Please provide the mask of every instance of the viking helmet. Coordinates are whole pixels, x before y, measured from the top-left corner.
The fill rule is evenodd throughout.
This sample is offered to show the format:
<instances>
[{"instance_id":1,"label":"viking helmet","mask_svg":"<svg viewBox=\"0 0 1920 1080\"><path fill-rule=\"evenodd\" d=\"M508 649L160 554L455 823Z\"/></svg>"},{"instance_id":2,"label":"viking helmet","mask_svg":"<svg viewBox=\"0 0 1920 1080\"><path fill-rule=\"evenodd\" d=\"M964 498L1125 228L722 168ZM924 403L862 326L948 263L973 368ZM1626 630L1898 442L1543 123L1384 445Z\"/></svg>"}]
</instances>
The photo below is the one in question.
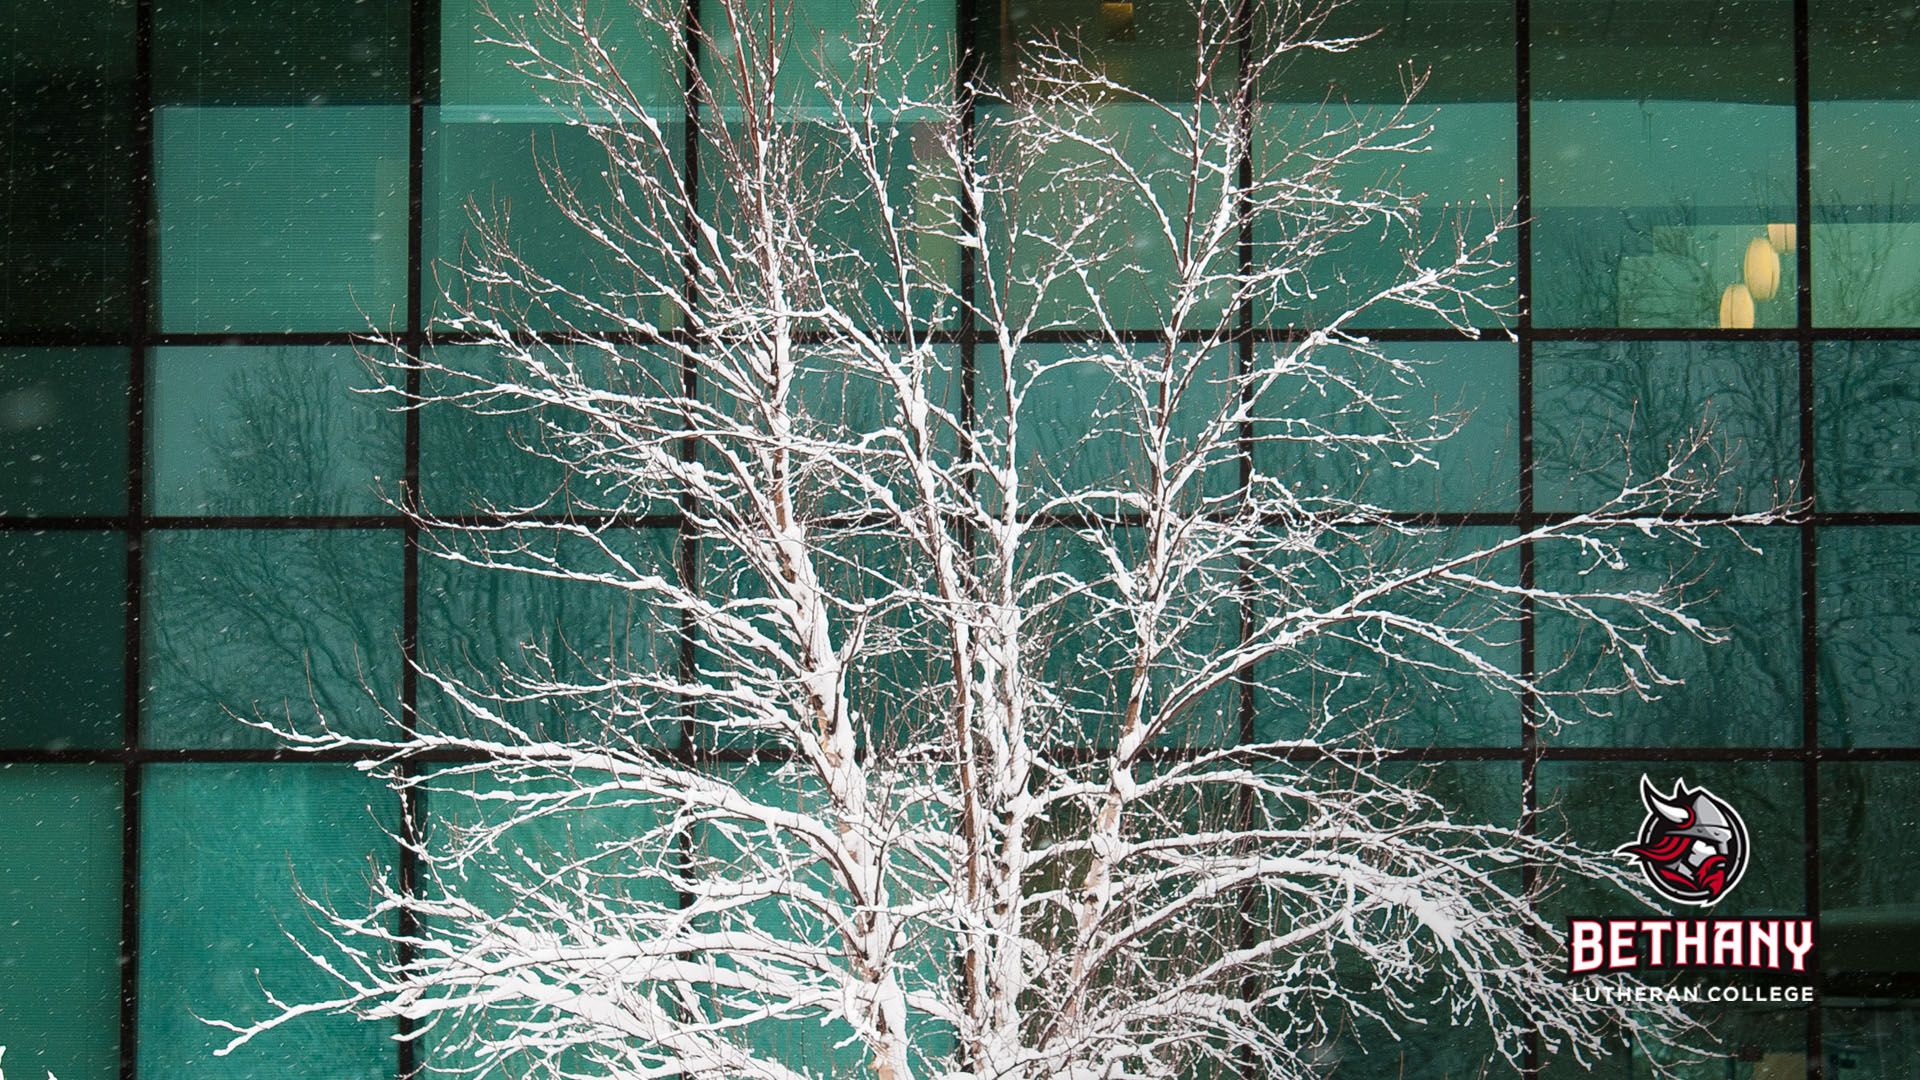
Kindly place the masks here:
<instances>
[{"instance_id":1,"label":"viking helmet","mask_svg":"<svg viewBox=\"0 0 1920 1080\"><path fill-rule=\"evenodd\" d=\"M1667 834L1701 839L1725 848L1735 836L1735 827L1720 806L1702 789L1686 789L1683 780L1676 779L1671 795L1662 795L1643 774L1641 789L1642 798L1649 811L1658 815L1673 826Z\"/></svg>"}]
</instances>

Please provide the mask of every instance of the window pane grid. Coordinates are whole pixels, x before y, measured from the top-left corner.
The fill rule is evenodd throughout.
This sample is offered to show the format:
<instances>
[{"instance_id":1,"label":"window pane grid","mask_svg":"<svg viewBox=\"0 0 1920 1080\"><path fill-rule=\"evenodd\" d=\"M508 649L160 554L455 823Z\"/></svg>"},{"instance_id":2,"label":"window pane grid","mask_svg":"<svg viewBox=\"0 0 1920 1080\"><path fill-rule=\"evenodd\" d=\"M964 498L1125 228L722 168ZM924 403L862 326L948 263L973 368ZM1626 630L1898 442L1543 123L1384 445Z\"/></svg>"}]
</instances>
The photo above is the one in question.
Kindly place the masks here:
<instances>
[{"instance_id":1,"label":"window pane grid","mask_svg":"<svg viewBox=\"0 0 1920 1080\"><path fill-rule=\"evenodd\" d=\"M1679 131L1700 129L1702 139L1737 137L1765 153L1740 167L1752 182L1731 193L1724 208L1696 200L1688 208L1658 207L1660 214L1615 214L1607 226L1621 236L1621 265L1604 304L1580 292L1580 281L1560 278L1571 258L1554 246L1571 233L1562 210L1601 204L1597 193L1573 189L1594 177L1567 177L1553 156L1572 140L1563 108L1570 102L1607 102L1603 128L1630 128L1636 101L1601 86L1564 86L1580 74L1556 53L1566 27L1588 16L1593 6L1519 3L1510 118L1512 151L1512 198L1524 219L1516 234L1519 290L1542 295L1506 327L1486 326L1481 336L1508 353L1514 375L1499 406L1514 433L1510 450L1493 451L1494 471L1513 491L1481 506L1403 503L1407 519L1457 526L1528 528L1576 511L1581 493L1562 478L1563 465L1580 459L1582 448L1555 442L1574 429L1567 416L1591 414L1568 398L1568 388L1618 384L1613 374L1585 381L1562 378L1563 358L1594 349L1621 357L1643 343L1653 358L1643 370L1652 392L1607 424L1655 405L1661 379L1703 373L1703 364L1677 355L1734 357L1726 375L1707 395L1719 400L1740 383L1742 358L1764 357L1770 406L1761 410L1762 428L1742 433L1750 451L1763 442L1768 463L1758 481L1789 479L1812 505L1788 543L1765 545L1781 564L1769 610L1782 609L1777 637L1798 642L1778 709L1760 729L1744 721L1719 746L1692 740L1676 747L1628 732L1579 731L1592 745L1570 745L1535 728L1536 703L1523 701L1511 732L1465 746L1403 746L1392 753L1410 760L1519 762L1528 822L1541 804L1540 776L1588 762L1700 762L1740 773L1739 766L1795 778L1781 785L1796 792L1792 808L1806 837L1848 837L1848 792L1900 781L1920 754L1901 685L1867 673L1910 668L1912 652L1902 650L1915 607L1887 593L1889 586L1911 586L1920 518L1916 489L1894 444L1911 435L1898 405L1912 381L1887 367L1904 363L1920 330L1920 310L1905 300L1914 270L1897 259L1874 259L1875 244L1909 251L1900 238L1911 223L1911 200L1891 184L1914 181L1913 166L1894 150L1858 161L1841 161L1839 148L1874 140L1870 132L1911 127L1903 113L1914 87L1860 85L1866 65L1844 59L1868 34L1848 25L1873 23L1884 12L1816 0L1812 4L1750 3L1735 5L1751 16L1749 32L1764 43L1766 67L1786 75L1764 80L1722 64L1723 86L1691 87L1670 102ZM423 568L417 526L386 508L361 504L367 473L397 480L396 499L416 499L424 459L440 450L412 412L386 438L380 464L352 461L333 488L338 500L312 509L260 503L175 482L195 469L169 433L182 385L169 370L186 354L238 347L345 356L365 331L354 319L367 312L413 347L459 339L432 333L426 321L433 307L428 263L457 251L459 216L444 204L452 152L432 118L434 110L468 106L487 95L485 62L468 58L429 70L429 51L445 57L462 43L464 8L448 3L440 25L427 23L433 4L377 5L381 23L352 54L353 81L338 89L314 72L340 70L322 65L251 74L214 65L183 84L185 38L176 32L183 0L154 0L153 4L103 5L119 34L132 38L136 163L124 180L152 218L100 261L111 269L74 271L76 281L124 279L125 290L77 288L88 297L100 292L99 313L124 306L132 315L126 322L76 309L59 327L11 318L0 319L0 345L28 368L53 362L43 350L67 350L102 369L107 385L124 378L124 395L109 395L102 423L126 427L126 444L92 445L83 456L76 441L41 423L59 470L40 486L63 485L51 499L0 494L0 541L98 555L89 576L108 582L103 599L89 595L82 607L98 614L98 648L109 654L118 640L124 684L102 685L84 732L9 735L0 762L116 766L123 770L124 947L133 953L124 973L127 1001L138 999L142 876L152 856L141 847L140 816L147 781L167 765L272 761L282 754L270 747L221 747L208 740L173 747L152 736L156 701L147 684L166 647L140 630L164 615L155 554L194 547L197 534L338 532L397 544L397 558L379 560L394 625L384 632L394 660L410 661L421 655ZM336 187L367 204L351 212L355 223L387 235L341 242L360 246L333 260L343 275L321 282L322 291L338 289L331 306L298 311L269 296L255 315L178 315L167 288L184 277L209 303L233 305L251 294L226 282L249 270L195 269L167 231L176 200L169 185L190 174L168 165L192 109L285 110L297 124L317 109L354 110L327 114L353 132L379 130L380 153ZM1769 227L1789 220L1809 242L1776 249L1779 281L1749 328L1716 324L1721 294L1733 284L1728 265ZM1890 1022L1860 995L1859 1002L1835 1007L1833 1024L1824 1029L1817 1011L1799 1053L1868 1054L1874 1062L1904 1061L1859 1047L1913 1043L1911 1011ZM1826 880L1809 838L1804 846L1803 904L1819 918L1824 898L1860 896L1876 895L1866 885ZM29 721L36 677L25 673L30 657L5 681L6 731ZM622 526L681 533L673 542L679 558L700 567L702 550L670 507ZM1521 623L1518 665L1529 674L1549 662L1543 654L1557 647L1549 629L1529 615ZM1300 331L1248 322L1249 312L1222 313L1240 350L1287 339ZM971 396L977 351L990 340L964 320L940 333L955 349ZM1920 994L1913 975L1903 972L1875 981L1836 971L1829 988L1849 995L1874 986L1893 987L1902 1001ZM1675 268L1660 260L1676 253L1716 267L1709 277L1680 283L1690 308L1660 291ZM1469 349L1450 331L1401 326L1380 328L1378 338L1445 349ZM986 23L957 22L964 47L955 74L957 86L992 44L981 39ZM235 111L211 137L239 146L259 117ZM397 678L400 715L412 719L419 691L410 668ZM1740 105L1747 112L1717 125L1690 116L1714 102ZM1444 84L1440 88L1478 109L1498 100L1484 91ZM1529 550L1516 571L1527 579L1558 572ZM141 1056L137 1031L125 1027L119 1053L129 1067ZM1594 49L1633 40L1631 29L1614 26L1594 38ZM36 397L0 381L8 409L30 407ZM1912 65L1879 64L1886 80L1902 79ZM1248 725L1258 721L1258 703L1248 698L1239 707ZM208 86L229 76L253 87L230 91ZM962 250L958 270L963 282L971 279L972 253ZM1835 178L1831 190L1812 186L1814 167ZM1910 34L1884 49L1896 58L1908 55ZM36 556L16 569L23 580L49 556ZM147 284L146 265L165 271L158 289ZM120 183L111 163L102 166L103 183ZM324 769L324 761L298 761L285 768ZM160 227L155 252L147 239L151 226ZM1878 659L1846 661L1863 649ZM489 150L485 161L499 163L502 151ZM68 477L68 468L86 474L85 483ZM1870 281L1862 277L1870 266L1882 267ZM1075 335L1062 331L1058 343L1071 344ZM1876 106L1893 111L1876 120ZM662 753L689 752L668 744Z\"/></svg>"}]
</instances>

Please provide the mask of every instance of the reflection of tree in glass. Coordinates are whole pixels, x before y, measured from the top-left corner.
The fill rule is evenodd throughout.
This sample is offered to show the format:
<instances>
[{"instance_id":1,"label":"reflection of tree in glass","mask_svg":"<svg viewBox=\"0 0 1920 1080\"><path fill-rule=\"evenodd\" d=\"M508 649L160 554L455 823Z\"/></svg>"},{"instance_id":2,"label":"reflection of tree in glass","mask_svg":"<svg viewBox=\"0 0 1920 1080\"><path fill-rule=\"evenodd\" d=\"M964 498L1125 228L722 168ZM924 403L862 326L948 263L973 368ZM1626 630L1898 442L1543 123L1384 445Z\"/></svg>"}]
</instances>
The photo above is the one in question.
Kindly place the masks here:
<instances>
[{"instance_id":1,"label":"reflection of tree in glass","mask_svg":"<svg viewBox=\"0 0 1920 1080\"><path fill-rule=\"evenodd\" d=\"M425 389L404 404L536 419L556 484L504 516L428 504L414 523L448 558L646 608L696 635L688 649L630 647L619 614L579 676L506 665L423 689L462 713L463 730L402 732L391 756L323 723L285 732L310 747L448 765L387 778L499 825L445 829L416 850L420 890L384 892L379 912L413 912L430 934L340 909L320 930L346 981L336 998L235 1028L235 1047L317 1007L430 1026L477 1072L626 1076L1120 1077L1322 1076L1321 1050L1342 1025L1402 1032L1433 1017L1483 1032L1488 1058L1521 1069L1532 1038L1597 1054L1607 1039L1685 1040L1680 1010L1596 1001L1573 992L1520 863L1635 888L1613 857L1467 816L1376 766L1374 671L1397 666L1449 687L1532 701L1544 726L1679 682L1640 646L1655 635L1720 636L1692 617L1694 580L1667 573L1626 595L1508 576L1527 550L1637 562L1620 537L1772 522L1777 510L1698 516L1721 474L1703 438L1676 439L1662 469L1620 485L1583 515L1506 529L1425 529L1363 498L1306 489L1278 458L1321 451L1368 471L1421 467L1455 425L1377 394L1414 367L1360 330L1374 312L1410 307L1463 333L1505 312L1499 235L1435 235L1405 192L1340 183L1357 168L1387 176L1427 131L1420 111L1329 109L1277 155L1256 155L1246 93L1294 52L1350 48L1293 5L1201 2L1180 105L1127 86L1067 38L1025 42L1024 74L971 109L934 78L943 49L884 5L865 5L831 58L780 4L718 0L701 12L731 40L694 46L681 4L639 3L669 69L695 73L665 107L637 92L592 15L561 1L499 34L606 153L605 172L543 174L561 216L629 276L575 291L556 281L499 220L480 223L448 328L484 344L488 362L433 349L400 361ZM1303 310L1321 256L1362 239L1397 251L1399 273L1318 327L1249 351L1232 311ZM1551 686L1513 662L1510 645L1527 610L1570 617L1616 645L1578 687ZM902 116L928 117L931 211L904 213L893 195ZM518 838L613 806L637 824L593 848L529 846ZM683 507L699 556L680 562L633 538L629 516ZM938 311L965 311L978 332L971 391L956 404ZM1298 672L1344 681L1356 694L1337 717L1287 697ZM824 415L808 385L814 359L879 421ZM593 722L564 743L517 719L532 700ZM697 179L663 116L693 118L701 144ZM644 373L631 341L647 341L685 380ZM695 747L664 753L642 723L687 731ZM926 251L971 251L966 288ZM1250 24L1275 28L1272 50L1240 50ZM1259 700L1300 732L1260 732ZM832 184L811 168L832 146Z\"/></svg>"},{"instance_id":2,"label":"reflection of tree in glass","mask_svg":"<svg viewBox=\"0 0 1920 1080\"><path fill-rule=\"evenodd\" d=\"M1572 509L1594 504L1630 476L1648 476L1665 464L1672 446L1706 423L1715 430L1728 471L1711 503L1720 510L1772 505L1792 495L1798 473L1797 376L1793 351L1780 346L1721 343L1618 342L1614 343L1558 343L1541 349L1536 359L1536 382L1543 421L1535 430L1537 480L1541 505Z\"/></svg>"},{"instance_id":3,"label":"reflection of tree in glass","mask_svg":"<svg viewBox=\"0 0 1920 1080\"><path fill-rule=\"evenodd\" d=\"M1815 416L1818 434L1816 469L1821 509L1845 511L1900 511L1920 509L1920 346L1910 342L1823 342L1817 356Z\"/></svg>"},{"instance_id":4,"label":"reflection of tree in glass","mask_svg":"<svg viewBox=\"0 0 1920 1080\"><path fill-rule=\"evenodd\" d=\"M1541 269L1534 279L1539 311L1554 325L1717 328L1723 289L1744 279L1743 253L1748 240L1768 235L1764 224L1716 224L1691 200L1677 200L1665 209L1649 207L1567 213L1543 231ZM1796 263L1791 253L1781 255L1779 284L1771 299L1758 303L1757 325L1791 325L1795 318ZM1747 205L1791 205L1791 199L1754 195Z\"/></svg>"},{"instance_id":5,"label":"reflection of tree in glass","mask_svg":"<svg viewBox=\"0 0 1920 1080\"><path fill-rule=\"evenodd\" d=\"M332 358L300 354L307 350L260 350L260 364L231 374L218 398L227 406L217 422L203 424L198 431L207 451L199 460L211 463L211 475L196 480L204 494L205 512L218 515L256 514L284 506L301 515L338 515L364 510L370 503L368 487L398 462L381 460L396 448L393 419L375 404L350 395L347 381L329 368Z\"/></svg>"},{"instance_id":6,"label":"reflection of tree in glass","mask_svg":"<svg viewBox=\"0 0 1920 1080\"><path fill-rule=\"evenodd\" d=\"M1915 202L1905 189L1893 189L1884 202L1844 203L1836 192L1817 202L1818 215L1814 246L1816 319L1820 324L1842 326L1910 326L1920 323L1920 283L1912 250L1915 226L1903 218Z\"/></svg>"},{"instance_id":7,"label":"reflection of tree in glass","mask_svg":"<svg viewBox=\"0 0 1920 1080\"><path fill-rule=\"evenodd\" d=\"M1555 344L1535 357L1539 424L1535 427L1537 500L1541 508L1574 511L1593 505L1623 483L1663 467L1669 448L1705 424L1714 430L1724 461L1721 485L1707 504L1724 511L1767 506L1791 499L1798 486L1797 365L1790 347L1750 344L1621 342ZM1608 732L1618 741L1650 743L1691 742L1714 742L1731 730L1727 716L1776 717L1797 708L1799 673L1777 638L1782 626L1793 624L1792 583L1783 579L1779 552L1767 560L1737 546L1664 545L1646 541L1634 568L1618 577L1650 584L1667 574L1695 580L1725 561L1732 564L1708 617L1732 638L1726 646L1704 650L1676 637L1657 643L1673 667L1698 674L1661 694L1670 701L1661 709L1624 701ZM1675 728L1677 704L1692 702L1686 728ZM1568 639L1568 661L1576 664L1583 647Z\"/></svg>"},{"instance_id":8,"label":"reflection of tree in glass","mask_svg":"<svg viewBox=\"0 0 1920 1080\"><path fill-rule=\"evenodd\" d=\"M397 681L399 534L346 529L196 529L159 530L151 536L148 563L150 616L144 669L149 742L218 745L267 743L270 737L241 727L231 715L276 720L322 713L361 731L377 725L375 699L394 701ZM316 512L340 513L359 494L341 479L365 448L379 446L378 413L341 399L329 382L301 378L296 368L273 366L236 374L227 384L232 421L205 430L213 472L205 481L206 505L216 513L239 514L298 492Z\"/></svg>"},{"instance_id":9,"label":"reflection of tree in glass","mask_svg":"<svg viewBox=\"0 0 1920 1080\"><path fill-rule=\"evenodd\" d=\"M1911 745L1915 738L1911 719L1920 700L1912 675L1920 641L1920 554L1912 530L1881 527L1870 529L1829 529L1822 532L1820 552L1820 701L1826 740L1847 745Z\"/></svg>"}]
</instances>

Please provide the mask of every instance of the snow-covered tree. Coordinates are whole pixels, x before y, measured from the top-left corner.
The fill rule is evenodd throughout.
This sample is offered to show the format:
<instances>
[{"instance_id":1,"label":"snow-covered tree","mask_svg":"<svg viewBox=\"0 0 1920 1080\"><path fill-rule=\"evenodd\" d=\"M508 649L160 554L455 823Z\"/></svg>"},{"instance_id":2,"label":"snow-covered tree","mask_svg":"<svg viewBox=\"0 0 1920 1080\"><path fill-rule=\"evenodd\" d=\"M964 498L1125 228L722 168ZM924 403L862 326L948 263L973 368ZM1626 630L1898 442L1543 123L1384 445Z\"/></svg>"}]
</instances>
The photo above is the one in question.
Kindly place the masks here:
<instances>
[{"instance_id":1,"label":"snow-covered tree","mask_svg":"<svg viewBox=\"0 0 1920 1080\"><path fill-rule=\"evenodd\" d=\"M1190 0L1181 101L1139 91L1067 36L1020 41L996 78L952 77L954 43L918 28L911 4L857 0L843 29L821 34L794 5L751 0L641 0L619 11L541 0L533 17L501 17L496 42L597 148L594 169L546 167L546 190L593 264L545 265L523 247L506 208L479 207L467 261L448 268L438 343L382 370L401 405L519 429L526 461L558 479L545 495L458 517L400 498L438 558L591 596L592 626L558 634L531 625L507 662L425 662L421 708L378 741L321 723L282 735L306 748L355 748L408 799L411 881L379 875L369 910L328 907L312 951L343 989L236 1030L236 1045L294 1017L337 1009L404 1025L431 1065L546 1076L1088 1078L1318 1074L1330 1040L1436 1022L1478 1026L1516 1068L1528 1044L1590 1058L1610 1039L1674 1040L1683 1018L1577 996L1539 901L1557 878L1582 874L1633 888L1623 865L1517 822L1482 822L1426 792L1420 771L1382 756L1381 731L1413 693L1470 710L1493 692L1519 699L1545 730L1671 683L1647 646L1664 635L1719 636L1689 612L1690 575L1646 588L1533 580L1534 553L1617 570L1645 533L1704 548L1703 531L1775 520L1776 511L1701 515L1724 473L1705 429L1650 471L1636 466L1597 508L1503 530L1448 529L1368 502L1366 478L1431 467L1463 417L1422 402L1420 367L1356 329L1417 313L1463 332L1503 321L1505 207L1491 204L1434 219L1392 176L1427 133L1420 107L1278 106L1267 92L1301 51L1344 52L1362 41L1319 34L1326 12L1312 3ZM1593 643L1580 665L1516 663L1523 615L1571 619ZM1347 272L1362 251L1399 253L1388 280ZM1253 342L1254 317L1292 330Z\"/></svg>"}]
</instances>

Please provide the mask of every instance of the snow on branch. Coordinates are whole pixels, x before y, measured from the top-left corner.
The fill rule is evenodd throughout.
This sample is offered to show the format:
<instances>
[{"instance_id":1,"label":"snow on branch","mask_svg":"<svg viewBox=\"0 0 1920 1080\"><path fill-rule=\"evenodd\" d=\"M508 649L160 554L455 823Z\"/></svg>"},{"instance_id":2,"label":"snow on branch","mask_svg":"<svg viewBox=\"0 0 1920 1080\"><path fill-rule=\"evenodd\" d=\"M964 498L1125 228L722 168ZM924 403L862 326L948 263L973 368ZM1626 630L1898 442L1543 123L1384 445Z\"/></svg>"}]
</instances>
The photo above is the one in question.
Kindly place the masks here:
<instances>
[{"instance_id":1,"label":"snow on branch","mask_svg":"<svg viewBox=\"0 0 1920 1080\"><path fill-rule=\"evenodd\" d=\"M1444 528L1364 497L1374 478L1438 469L1468 418L1422 397L1422 366L1359 329L1416 314L1466 333L1506 320L1508 205L1437 223L1394 177L1432 129L1416 94L1381 107L1273 98L1294 53L1362 48L1363 38L1319 35L1328 5L1191 0L1192 53L1177 101L1140 87L1070 34L1009 41L997 70L954 89L955 44L907 4L862 0L832 29L794 3L703 0L696 29L677 2L638 0L617 15L571 0L539 0L534 16L501 18L490 36L598 151L591 168L541 159L544 188L591 265L544 265L504 213L477 206L466 259L441 268L444 346L398 353L383 389L401 409L463 410L504 437L466 467L559 477L536 497L414 515L432 557L589 598L586 628L497 625L496 659L430 658L420 667L423 707L381 739L298 723L280 734L298 748L353 750L408 799L415 887L380 884L367 911L316 905L323 934L302 944L339 979L340 994L231 1028L230 1051L297 1017L330 1010L411 1022L430 1069L575 1077L1150 1078L1257 1069L1274 1078L1314 1076L1342 1033L1394 1040L1427 1024L1475 1025L1517 1070L1527 1041L1588 1061L1623 1036L1686 1050L1695 1034L1677 1009L1585 999L1558 977L1558 931L1539 912L1556 882L1591 878L1645 900L1616 859L1519 826L1519 805L1476 816L1427 791L1431 772L1390 759L1386 732L1410 698L1468 711L1486 688L1518 699L1548 729L1675 684L1655 644L1672 636L1718 642L1692 572L1627 586L1599 571L1548 578L1518 568L1549 556L1603 572L1634 562L1633 536L1704 551L1709 533L1785 521L1789 508L1715 512L1730 471L1708 422L1583 512L1530 517L1507 529ZM1514 662L1523 620L1552 614L1599 645L1526 671ZM1387 281L1352 269L1361 249L1393 252ZM613 46L613 21L636 23L653 55ZM1244 348L1247 311L1289 331Z\"/></svg>"}]
</instances>

